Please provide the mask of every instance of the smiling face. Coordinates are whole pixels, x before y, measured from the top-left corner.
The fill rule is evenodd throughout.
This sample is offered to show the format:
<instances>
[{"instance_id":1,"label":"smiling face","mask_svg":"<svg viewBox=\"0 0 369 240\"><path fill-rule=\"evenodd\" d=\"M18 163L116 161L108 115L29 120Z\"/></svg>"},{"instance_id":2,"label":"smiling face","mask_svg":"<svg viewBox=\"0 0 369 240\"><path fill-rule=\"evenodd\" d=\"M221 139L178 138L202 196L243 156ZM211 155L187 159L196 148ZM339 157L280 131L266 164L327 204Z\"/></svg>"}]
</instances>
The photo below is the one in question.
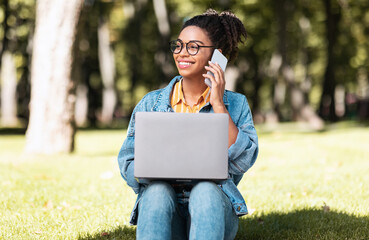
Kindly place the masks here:
<instances>
[{"instance_id":1,"label":"smiling face","mask_svg":"<svg viewBox=\"0 0 369 240\"><path fill-rule=\"evenodd\" d=\"M207 35L206 31L198 27L194 26L188 26L182 30L178 38L184 43L181 51L177 54L172 54L174 59L179 73L183 78L196 78L203 79L202 74L207 72L204 67L207 65L210 59L214 48L200 48L197 54L193 56L188 53L185 44L191 41L195 41L199 46L209 46L213 45Z\"/></svg>"}]
</instances>

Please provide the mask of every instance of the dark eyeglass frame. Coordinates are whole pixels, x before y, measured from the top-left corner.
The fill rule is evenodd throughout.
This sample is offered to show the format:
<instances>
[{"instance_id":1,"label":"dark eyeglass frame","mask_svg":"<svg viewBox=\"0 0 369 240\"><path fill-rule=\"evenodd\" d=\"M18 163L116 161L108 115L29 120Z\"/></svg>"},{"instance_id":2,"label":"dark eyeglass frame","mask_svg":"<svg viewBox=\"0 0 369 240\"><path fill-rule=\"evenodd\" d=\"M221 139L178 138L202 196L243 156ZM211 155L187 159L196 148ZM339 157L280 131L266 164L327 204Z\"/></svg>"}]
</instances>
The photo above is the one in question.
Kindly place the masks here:
<instances>
[{"instance_id":1,"label":"dark eyeglass frame","mask_svg":"<svg viewBox=\"0 0 369 240\"><path fill-rule=\"evenodd\" d=\"M185 44L181 39L177 39L169 42L171 52L175 54L179 54L182 51L184 43L186 46L186 49L188 54L192 56L196 55L199 52L200 48L217 48L214 46L206 46L200 45L195 41L193 40L186 43ZM190 53L189 49L189 45L187 44L195 44L197 46L197 50L196 53ZM175 50L177 49L177 45L178 41L181 45L179 46L181 46L179 50ZM173 48L174 47L176 48Z\"/></svg>"}]
</instances>

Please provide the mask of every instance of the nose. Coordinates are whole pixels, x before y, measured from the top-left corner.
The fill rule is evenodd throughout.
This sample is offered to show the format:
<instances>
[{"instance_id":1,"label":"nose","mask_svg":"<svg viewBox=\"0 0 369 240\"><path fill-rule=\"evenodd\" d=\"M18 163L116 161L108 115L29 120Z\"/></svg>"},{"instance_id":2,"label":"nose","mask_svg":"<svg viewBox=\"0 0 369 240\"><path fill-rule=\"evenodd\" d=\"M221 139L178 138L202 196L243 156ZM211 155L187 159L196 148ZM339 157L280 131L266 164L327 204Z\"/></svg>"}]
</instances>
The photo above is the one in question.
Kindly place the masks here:
<instances>
[{"instance_id":1,"label":"nose","mask_svg":"<svg viewBox=\"0 0 369 240\"><path fill-rule=\"evenodd\" d=\"M185 44L183 44L183 46L181 50L178 54L182 56L183 55L188 56L189 55L187 49L187 45Z\"/></svg>"}]
</instances>

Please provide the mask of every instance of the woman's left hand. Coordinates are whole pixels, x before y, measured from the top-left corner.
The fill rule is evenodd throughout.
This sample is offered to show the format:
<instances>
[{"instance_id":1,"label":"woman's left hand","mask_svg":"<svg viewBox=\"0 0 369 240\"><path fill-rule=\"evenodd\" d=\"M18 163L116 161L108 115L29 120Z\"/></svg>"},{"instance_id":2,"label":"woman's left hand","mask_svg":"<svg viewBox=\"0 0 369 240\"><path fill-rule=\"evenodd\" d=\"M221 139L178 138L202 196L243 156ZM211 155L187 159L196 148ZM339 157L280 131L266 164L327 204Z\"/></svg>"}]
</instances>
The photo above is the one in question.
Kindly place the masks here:
<instances>
[{"instance_id":1,"label":"woman's left hand","mask_svg":"<svg viewBox=\"0 0 369 240\"><path fill-rule=\"evenodd\" d=\"M211 72L215 75L214 76L210 74L203 74L204 77L210 79L212 85L211 90L210 103L212 106L214 110L215 113L220 112L224 113L226 110L223 100L223 97L225 89L225 80L224 73L219 64L215 63L215 64L209 61L209 66L205 66L206 70Z\"/></svg>"}]
</instances>

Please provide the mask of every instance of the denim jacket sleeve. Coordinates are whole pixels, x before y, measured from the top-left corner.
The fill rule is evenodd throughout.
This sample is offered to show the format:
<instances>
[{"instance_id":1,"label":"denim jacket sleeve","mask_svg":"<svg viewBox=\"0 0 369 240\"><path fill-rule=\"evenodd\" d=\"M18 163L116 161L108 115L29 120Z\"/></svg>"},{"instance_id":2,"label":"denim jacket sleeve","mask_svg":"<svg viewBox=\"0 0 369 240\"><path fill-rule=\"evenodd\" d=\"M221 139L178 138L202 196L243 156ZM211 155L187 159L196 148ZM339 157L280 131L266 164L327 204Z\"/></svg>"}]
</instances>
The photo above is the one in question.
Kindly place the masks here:
<instances>
[{"instance_id":1,"label":"denim jacket sleeve","mask_svg":"<svg viewBox=\"0 0 369 240\"><path fill-rule=\"evenodd\" d=\"M233 175L242 175L253 165L256 160L258 153L258 139L255 128L253 122L252 115L247 101L245 96L242 96L242 102L241 106L234 111L230 111L231 118L235 123L239 131L235 143L231 145L228 151L229 161L229 173Z\"/></svg>"},{"instance_id":2,"label":"denim jacket sleeve","mask_svg":"<svg viewBox=\"0 0 369 240\"><path fill-rule=\"evenodd\" d=\"M127 183L134 191L137 194L139 191L139 186L140 188L138 181L135 179L134 174L134 129L134 114L132 114L128 129L127 130L127 136L119 152L118 157L118 162L120 170L120 172L123 178Z\"/></svg>"},{"instance_id":3,"label":"denim jacket sleeve","mask_svg":"<svg viewBox=\"0 0 369 240\"><path fill-rule=\"evenodd\" d=\"M118 157L118 162L121 174L123 178L136 194L139 192L141 185L138 181L134 176L134 158L135 126L135 113L138 112L147 111L151 108L147 104L151 101L147 101L147 96L145 96L136 106L132 114L127 131L127 136L119 152Z\"/></svg>"}]
</instances>

